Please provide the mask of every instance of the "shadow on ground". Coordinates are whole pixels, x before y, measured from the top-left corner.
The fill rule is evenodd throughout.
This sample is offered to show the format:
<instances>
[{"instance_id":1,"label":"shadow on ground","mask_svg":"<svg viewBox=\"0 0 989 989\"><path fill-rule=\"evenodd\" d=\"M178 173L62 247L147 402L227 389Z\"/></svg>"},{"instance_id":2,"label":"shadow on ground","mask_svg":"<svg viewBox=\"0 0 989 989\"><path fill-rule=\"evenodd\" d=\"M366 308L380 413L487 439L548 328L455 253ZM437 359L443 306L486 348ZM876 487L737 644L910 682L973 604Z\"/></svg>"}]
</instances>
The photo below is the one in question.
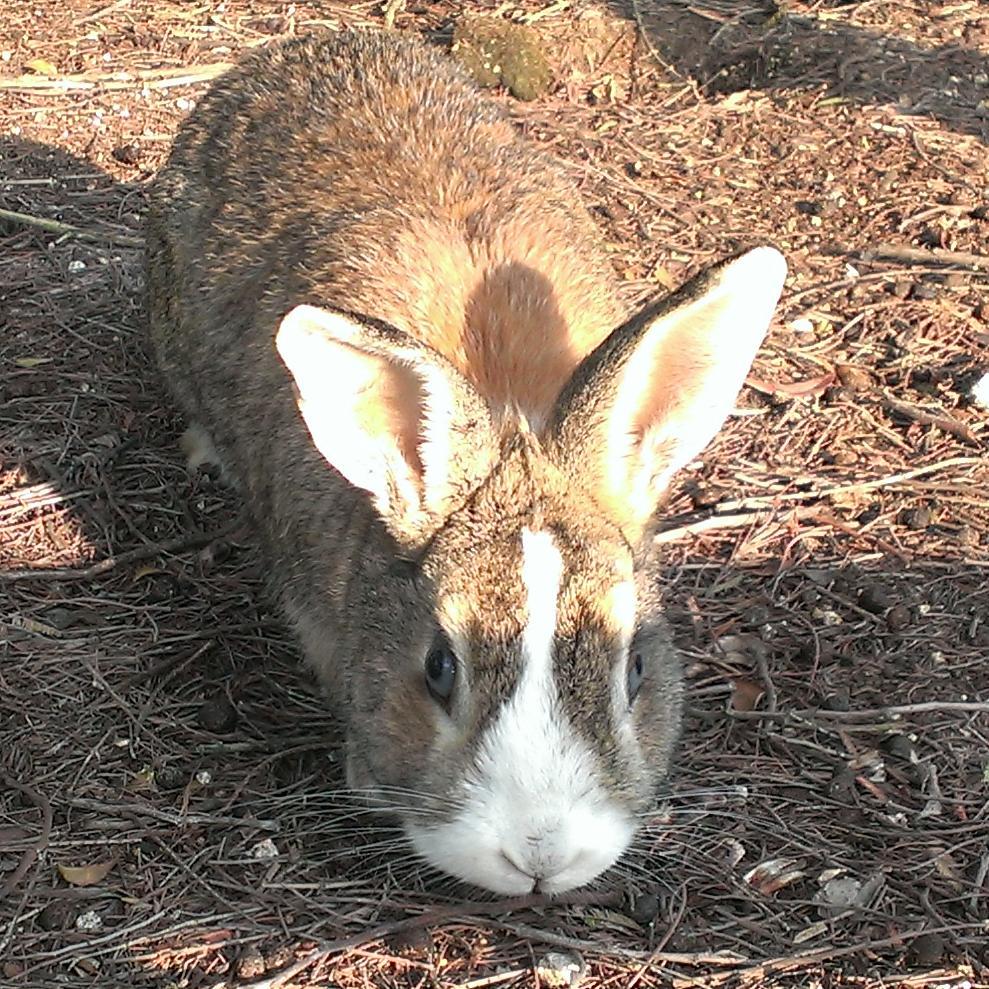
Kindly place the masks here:
<instances>
[{"instance_id":1,"label":"shadow on ground","mask_svg":"<svg viewBox=\"0 0 989 989\"><path fill-rule=\"evenodd\" d=\"M743 90L822 90L827 97L858 105L889 105L904 114L935 119L951 131L989 141L989 31L972 27L957 43L928 44L817 17L787 13L771 0L732 2L677 0L606 0L614 12L637 23L661 58L681 75L694 81L711 96ZM845 3L818 5L822 12Z\"/></svg>"}]
</instances>

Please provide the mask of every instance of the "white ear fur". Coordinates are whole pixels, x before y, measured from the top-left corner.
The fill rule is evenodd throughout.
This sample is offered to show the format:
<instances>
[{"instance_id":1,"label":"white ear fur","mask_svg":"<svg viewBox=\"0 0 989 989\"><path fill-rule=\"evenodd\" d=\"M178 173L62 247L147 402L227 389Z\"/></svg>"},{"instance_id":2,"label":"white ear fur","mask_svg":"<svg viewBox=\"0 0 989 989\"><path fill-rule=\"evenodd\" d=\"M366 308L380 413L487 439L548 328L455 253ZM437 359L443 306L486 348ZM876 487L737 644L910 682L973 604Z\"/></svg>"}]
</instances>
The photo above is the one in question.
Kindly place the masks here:
<instances>
[{"instance_id":1,"label":"white ear fur","mask_svg":"<svg viewBox=\"0 0 989 989\"><path fill-rule=\"evenodd\" d=\"M781 253L770 247L757 248L720 268L705 272L662 307L658 315L638 319L620 329L588 361L592 362L572 391L563 416L577 421L561 428L564 443L577 450L577 461L596 460L600 495L634 539L655 510L660 495L678 469L694 458L713 438L728 417L767 330L786 277L786 265ZM590 416L581 411L581 405L595 410Z\"/></svg>"},{"instance_id":2,"label":"white ear fur","mask_svg":"<svg viewBox=\"0 0 989 989\"><path fill-rule=\"evenodd\" d=\"M397 331L359 322L348 315L300 304L282 319L275 338L277 351L295 380L300 410L316 447L327 461L352 484L370 493L380 514L388 521L400 516L405 529L424 513L439 511L448 492L453 455L451 432L459 408L449 370L426 358L414 342Z\"/></svg>"}]
</instances>

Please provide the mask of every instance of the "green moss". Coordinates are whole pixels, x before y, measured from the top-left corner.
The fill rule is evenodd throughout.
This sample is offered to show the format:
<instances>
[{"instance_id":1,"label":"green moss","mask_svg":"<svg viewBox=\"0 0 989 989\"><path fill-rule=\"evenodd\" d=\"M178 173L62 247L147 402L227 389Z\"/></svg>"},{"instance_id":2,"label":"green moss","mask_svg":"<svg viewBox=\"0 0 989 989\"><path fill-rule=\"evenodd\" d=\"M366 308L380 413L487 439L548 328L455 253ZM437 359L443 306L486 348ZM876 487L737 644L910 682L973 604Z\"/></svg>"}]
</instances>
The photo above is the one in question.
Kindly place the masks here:
<instances>
[{"instance_id":1,"label":"green moss","mask_svg":"<svg viewBox=\"0 0 989 989\"><path fill-rule=\"evenodd\" d=\"M453 52L481 87L491 87L502 84L519 100L533 100L547 93L552 82L552 71L544 53L541 38L533 28L508 22L501 19L465 13L455 24Z\"/></svg>"}]
</instances>

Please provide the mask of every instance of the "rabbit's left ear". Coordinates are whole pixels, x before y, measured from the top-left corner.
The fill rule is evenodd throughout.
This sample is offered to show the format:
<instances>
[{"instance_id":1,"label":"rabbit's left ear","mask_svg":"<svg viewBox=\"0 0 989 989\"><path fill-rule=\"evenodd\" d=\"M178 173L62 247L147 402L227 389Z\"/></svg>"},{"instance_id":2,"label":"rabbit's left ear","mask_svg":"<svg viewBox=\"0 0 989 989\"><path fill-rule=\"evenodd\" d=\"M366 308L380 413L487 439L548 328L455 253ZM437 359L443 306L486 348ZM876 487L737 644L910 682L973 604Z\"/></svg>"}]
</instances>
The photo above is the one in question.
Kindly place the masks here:
<instances>
[{"instance_id":1,"label":"rabbit's left ear","mask_svg":"<svg viewBox=\"0 0 989 989\"><path fill-rule=\"evenodd\" d=\"M386 323L302 304L288 313L279 325L275 341L279 355L294 379L300 411L315 445L327 462L353 485L369 492L381 517L399 543L410 547L420 544L488 471L498 452L487 407L474 388L440 355Z\"/></svg>"},{"instance_id":2,"label":"rabbit's left ear","mask_svg":"<svg viewBox=\"0 0 989 989\"><path fill-rule=\"evenodd\" d=\"M578 367L558 400L548 442L564 470L591 490L633 543L638 541L655 510L660 496L677 470L698 455L720 429L731 410L765 334L781 292L787 269L781 253L765 246L699 275L667 300L640 313L612 333Z\"/></svg>"}]
</instances>

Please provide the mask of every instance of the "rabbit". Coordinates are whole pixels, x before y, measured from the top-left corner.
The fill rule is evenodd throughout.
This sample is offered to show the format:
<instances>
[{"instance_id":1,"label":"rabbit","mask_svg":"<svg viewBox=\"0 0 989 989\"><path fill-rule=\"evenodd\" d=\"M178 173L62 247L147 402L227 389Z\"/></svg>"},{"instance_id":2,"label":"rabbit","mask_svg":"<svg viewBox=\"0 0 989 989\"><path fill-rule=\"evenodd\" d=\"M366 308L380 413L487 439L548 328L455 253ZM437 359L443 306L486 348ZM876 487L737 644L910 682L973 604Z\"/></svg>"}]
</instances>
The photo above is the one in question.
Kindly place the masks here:
<instances>
[{"instance_id":1,"label":"rabbit","mask_svg":"<svg viewBox=\"0 0 989 989\"><path fill-rule=\"evenodd\" d=\"M191 428L193 459L216 455L246 503L264 552L273 591L344 730L347 785L397 821L419 860L472 885L501 894L560 893L591 883L625 853L667 777L680 735L683 677L663 611L653 538L661 498L676 471L698 455L729 416L781 295L787 267L779 251L764 245L704 271L674 294L632 313L622 304L603 239L562 166L526 142L495 99L481 93L449 56L410 36L358 30L306 36L252 51L212 85L178 131L170 157L151 186L146 230L151 339L157 365Z\"/></svg>"}]
</instances>

